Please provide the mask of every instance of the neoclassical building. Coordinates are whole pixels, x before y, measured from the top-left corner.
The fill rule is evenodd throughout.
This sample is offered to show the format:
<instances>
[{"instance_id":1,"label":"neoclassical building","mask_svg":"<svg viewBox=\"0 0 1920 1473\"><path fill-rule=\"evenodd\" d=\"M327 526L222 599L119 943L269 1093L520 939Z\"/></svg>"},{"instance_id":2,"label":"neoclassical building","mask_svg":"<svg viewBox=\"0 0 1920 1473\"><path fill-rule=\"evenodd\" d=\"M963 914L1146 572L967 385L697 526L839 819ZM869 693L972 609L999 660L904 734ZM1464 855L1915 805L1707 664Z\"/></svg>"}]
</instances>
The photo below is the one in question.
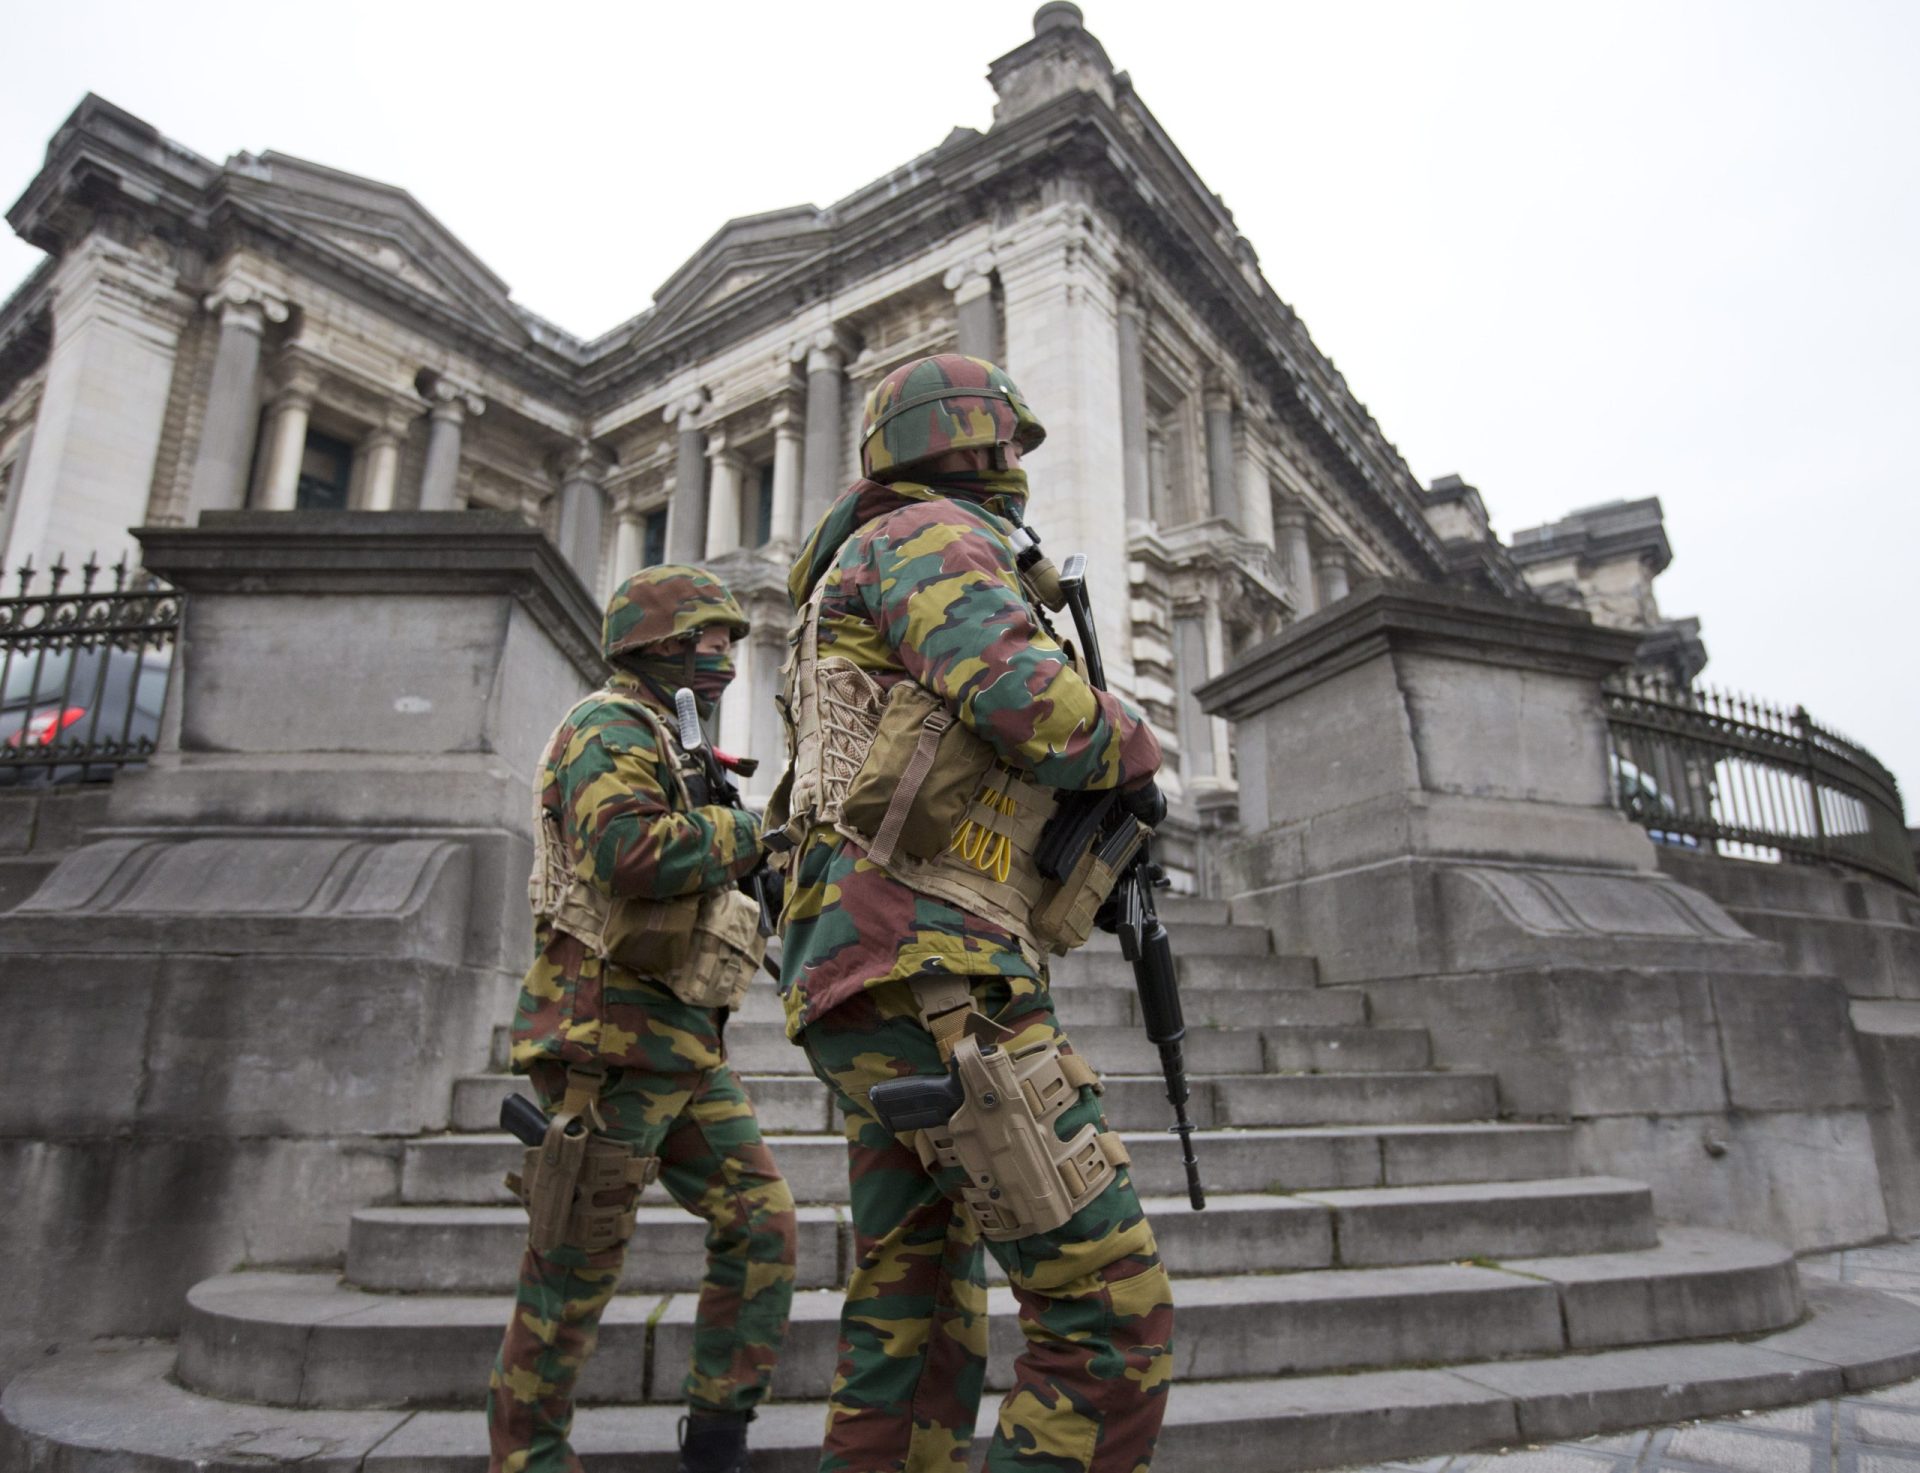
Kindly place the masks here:
<instances>
[{"instance_id":1,"label":"neoclassical building","mask_svg":"<svg viewBox=\"0 0 1920 1473\"><path fill-rule=\"evenodd\" d=\"M990 64L997 103L989 130L955 129L934 148L844 199L732 220L660 288L650 306L603 336L583 341L515 304L504 283L404 190L275 153L208 161L101 98L89 96L51 138L45 164L7 219L48 258L0 309L0 477L8 568L131 552L130 526L187 523L219 509L507 509L546 529L596 596L645 562L702 559L723 571L756 614L740 690L723 717L727 744L767 754L778 742L770 693L787 621L783 572L800 536L855 473L858 407L873 382L910 356L952 349L1002 360L1048 423L1032 515L1052 551L1088 554L1109 667L1160 729L1182 817L1200 830L1231 814L1236 793L1227 722L1205 716L1191 693L1248 646L1377 576L1452 582L1590 607L1602 621L1664 630L1650 584L1670 556L1654 502L1590 513L1500 544L1477 492L1453 476L1425 489L1260 269L1256 252L1068 3L1042 5L1030 40ZM1666 631L1694 663L1698 630Z\"/></svg>"}]
</instances>

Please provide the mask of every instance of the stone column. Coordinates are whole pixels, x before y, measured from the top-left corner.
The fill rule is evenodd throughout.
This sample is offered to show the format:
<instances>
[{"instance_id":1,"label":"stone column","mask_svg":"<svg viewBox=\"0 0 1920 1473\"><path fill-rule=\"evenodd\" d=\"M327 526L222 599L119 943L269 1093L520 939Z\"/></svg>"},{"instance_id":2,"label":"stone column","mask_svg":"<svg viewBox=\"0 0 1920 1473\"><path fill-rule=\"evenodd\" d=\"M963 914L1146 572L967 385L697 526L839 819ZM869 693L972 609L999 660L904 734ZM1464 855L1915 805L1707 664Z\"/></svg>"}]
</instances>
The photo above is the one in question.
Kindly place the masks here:
<instances>
[{"instance_id":1,"label":"stone column","mask_svg":"<svg viewBox=\"0 0 1920 1473\"><path fill-rule=\"evenodd\" d=\"M180 294L172 263L94 235L72 248L56 269L52 287L53 340L35 426L34 451L13 500L12 525L3 565L11 570L30 557L43 568L64 550L71 566L95 551L106 564L135 549L126 529L147 520L155 463L189 300Z\"/></svg>"},{"instance_id":2,"label":"stone column","mask_svg":"<svg viewBox=\"0 0 1920 1473\"><path fill-rule=\"evenodd\" d=\"M791 543L797 541L804 531L799 522L802 463L805 441L798 417L792 408L782 404L773 414L775 442L770 536L774 543Z\"/></svg>"},{"instance_id":3,"label":"stone column","mask_svg":"<svg viewBox=\"0 0 1920 1473\"><path fill-rule=\"evenodd\" d=\"M1229 520L1239 527L1241 523L1234 440L1233 403L1232 395L1223 389L1212 388L1205 393L1204 404L1210 511L1213 516Z\"/></svg>"},{"instance_id":4,"label":"stone column","mask_svg":"<svg viewBox=\"0 0 1920 1473\"><path fill-rule=\"evenodd\" d=\"M477 416L484 412L485 402L479 395L442 380L433 390L434 405L430 415L429 437L422 479L419 509L423 511L452 510L458 508L458 471L464 420L469 415Z\"/></svg>"},{"instance_id":5,"label":"stone column","mask_svg":"<svg viewBox=\"0 0 1920 1473\"><path fill-rule=\"evenodd\" d=\"M296 509L298 484L312 404L317 386L309 375L298 373L277 391L272 401L265 434L266 450L257 501L257 509L283 511Z\"/></svg>"},{"instance_id":6,"label":"stone column","mask_svg":"<svg viewBox=\"0 0 1920 1473\"><path fill-rule=\"evenodd\" d=\"M568 455L562 467L555 542L585 587L594 589L602 554L607 503L602 484L607 467L589 442L579 442Z\"/></svg>"},{"instance_id":7,"label":"stone column","mask_svg":"<svg viewBox=\"0 0 1920 1473\"><path fill-rule=\"evenodd\" d=\"M603 593L610 598L615 587L640 568L644 554L644 515L629 496L619 504L612 560Z\"/></svg>"},{"instance_id":8,"label":"stone column","mask_svg":"<svg viewBox=\"0 0 1920 1473\"><path fill-rule=\"evenodd\" d=\"M362 443L365 466L360 509L370 511L391 511L395 506L400 453L404 438L404 423L390 421L368 433Z\"/></svg>"},{"instance_id":9,"label":"stone column","mask_svg":"<svg viewBox=\"0 0 1920 1473\"><path fill-rule=\"evenodd\" d=\"M1320 605L1313 569L1312 553L1308 530L1309 518L1307 512L1297 505L1286 505L1274 514L1276 552L1294 595L1296 617L1304 617L1314 612Z\"/></svg>"},{"instance_id":10,"label":"stone column","mask_svg":"<svg viewBox=\"0 0 1920 1473\"><path fill-rule=\"evenodd\" d=\"M1321 607L1335 603L1346 597L1349 591L1348 563L1344 549L1336 545L1328 545L1315 554L1315 564L1319 577L1318 597Z\"/></svg>"},{"instance_id":11,"label":"stone column","mask_svg":"<svg viewBox=\"0 0 1920 1473\"><path fill-rule=\"evenodd\" d=\"M1258 452L1250 419L1242 424L1242 446L1237 458L1239 487L1240 529L1249 540L1271 548L1274 543L1270 485L1266 469Z\"/></svg>"},{"instance_id":12,"label":"stone column","mask_svg":"<svg viewBox=\"0 0 1920 1473\"><path fill-rule=\"evenodd\" d=\"M230 283L204 300L205 310L218 314L220 327L204 416L195 455L186 520L191 524L203 510L236 510L245 504L251 452L256 431L261 384L261 357L266 323L286 323L290 314L286 304L240 283Z\"/></svg>"},{"instance_id":13,"label":"stone column","mask_svg":"<svg viewBox=\"0 0 1920 1473\"><path fill-rule=\"evenodd\" d=\"M678 426L676 454L675 488L670 502L666 547L669 562L689 564L701 562L706 541L706 436L698 415L706 397L702 391L667 407L667 421Z\"/></svg>"},{"instance_id":14,"label":"stone column","mask_svg":"<svg viewBox=\"0 0 1920 1473\"><path fill-rule=\"evenodd\" d=\"M13 525L18 512L26 479L35 428L30 422L18 439L15 456L10 467L7 484L4 489L4 504L0 506L0 551L10 545ZM12 572L12 568L0 566L0 590L7 589L6 576Z\"/></svg>"},{"instance_id":15,"label":"stone column","mask_svg":"<svg viewBox=\"0 0 1920 1473\"><path fill-rule=\"evenodd\" d=\"M1117 238L1105 219L1080 201L1063 201L1033 216L996 248L1006 312L1007 369L1049 429L1048 441L1027 464L1035 487L1035 522L1056 562L1075 551L1086 554L1096 622L1110 680L1121 690L1132 690L1132 633L1121 439L1113 430L1122 419L1116 280Z\"/></svg>"},{"instance_id":16,"label":"stone column","mask_svg":"<svg viewBox=\"0 0 1920 1473\"><path fill-rule=\"evenodd\" d=\"M804 360L807 376L806 434L802 488L801 529L810 529L844 488L843 421L846 346L838 334L828 329L803 342L795 352L796 360Z\"/></svg>"},{"instance_id":17,"label":"stone column","mask_svg":"<svg viewBox=\"0 0 1920 1473\"><path fill-rule=\"evenodd\" d=\"M956 348L959 353L997 362L1000 354L1000 327L994 301L992 275L995 263L992 253L981 253L951 268L944 277L943 286L954 294L956 322Z\"/></svg>"},{"instance_id":18,"label":"stone column","mask_svg":"<svg viewBox=\"0 0 1920 1473\"><path fill-rule=\"evenodd\" d=\"M723 436L710 438L708 449L709 473L704 555L709 559L723 556L738 549L741 543L740 502L743 467L740 455L728 448Z\"/></svg>"},{"instance_id":19,"label":"stone column","mask_svg":"<svg viewBox=\"0 0 1920 1473\"><path fill-rule=\"evenodd\" d=\"M1125 291L1119 299L1118 338L1120 380L1122 461L1126 511L1129 520L1151 521L1151 469L1149 452L1144 354L1145 312L1137 291Z\"/></svg>"}]
</instances>

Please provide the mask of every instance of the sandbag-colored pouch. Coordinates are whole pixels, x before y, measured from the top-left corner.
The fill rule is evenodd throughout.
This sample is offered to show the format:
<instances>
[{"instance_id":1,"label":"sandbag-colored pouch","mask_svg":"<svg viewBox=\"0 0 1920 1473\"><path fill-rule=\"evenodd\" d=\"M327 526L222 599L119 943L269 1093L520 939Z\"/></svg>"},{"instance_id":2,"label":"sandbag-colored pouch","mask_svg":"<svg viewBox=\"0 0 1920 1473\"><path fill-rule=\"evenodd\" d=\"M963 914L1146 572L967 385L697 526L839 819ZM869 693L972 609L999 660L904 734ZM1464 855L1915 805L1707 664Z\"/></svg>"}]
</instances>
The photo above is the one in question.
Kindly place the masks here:
<instances>
[{"instance_id":1,"label":"sandbag-colored pouch","mask_svg":"<svg viewBox=\"0 0 1920 1473\"><path fill-rule=\"evenodd\" d=\"M841 811L842 821L856 832L873 837L869 853L876 863L887 864L898 854L926 861L944 852L996 760L992 748L958 721L938 697L910 678L896 683L888 692L871 745L847 791Z\"/></svg>"},{"instance_id":2,"label":"sandbag-colored pouch","mask_svg":"<svg viewBox=\"0 0 1920 1473\"><path fill-rule=\"evenodd\" d=\"M695 1007L738 1009L765 955L766 939L759 934L760 905L753 898L730 886L697 897L697 917L691 929L690 945L683 964L661 978L680 1001Z\"/></svg>"}]
</instances>

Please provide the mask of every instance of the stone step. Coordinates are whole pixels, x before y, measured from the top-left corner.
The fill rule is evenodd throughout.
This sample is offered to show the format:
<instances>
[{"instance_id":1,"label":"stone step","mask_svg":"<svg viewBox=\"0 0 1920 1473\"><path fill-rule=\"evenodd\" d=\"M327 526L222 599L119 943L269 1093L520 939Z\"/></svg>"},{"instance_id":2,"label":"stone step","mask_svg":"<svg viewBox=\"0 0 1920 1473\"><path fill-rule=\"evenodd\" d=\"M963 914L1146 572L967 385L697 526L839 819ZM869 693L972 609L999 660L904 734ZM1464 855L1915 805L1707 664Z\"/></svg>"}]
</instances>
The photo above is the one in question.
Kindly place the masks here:
<instances>
[{"instance_id":1,"label":"stone step","mask_svg":"<svg viewBox=\"0 0 1920 1473\"><path fill-rule=\"evenodd\" d=\"M1228 924L1231 918L1228 901L1194 896L1178 895L1162 891L1156 894L1155 909L1164 922L1170 926L1176 923L1210 926L1222 926Z\"/></svg>"},{"instance_id":2,"label":"stone step","mask_svg":"<svg viewBox=\"0 0 1920 1473\"><path fill-rule=\"evenodd\" d=\"M1268 957L1273 951L1271 932L1266 926L1256 925L1200 923L1169 915L1163 917L1175 957L1213 956ZM1119 937L1096 929L1078 952L1083 955L1107 953L1117 956L1120 950Z\"/></svg>"},{"instance_id":3,"label":"stone step","mask_svg":"<svg viewBox=\"0 0 1920 1473\"><path fill-rule=\"evenodd\" d=\"M1226 1030L1244 1026L1359 1026L1366 1021L1365 995L1350 991L1315 992L1317 965L1310 957L1190 957L1176 961L1184 1011L1196 1031L1210 1021ZM1079 953L1054 962L1051 987L1063 1020L1069 1026L1139 1026L1135 984L1129 967L1112 955L1088 959ZM762 1027L785 1034L785 1009L772 985L756 985L729 1028ZM488 1067L503 1072L510 1062L510 1025L500 1023L493 1029Z\"/></svg>"},{"instance_id":4,"label":"stone step","mask_svg":"<svg viewBox=\"0 0 1920 1473\"><path fill-rule=\"evenodd\" d=\"M1251 985L1231 979L1180 988L1184 1016L1190 1028L1301 1025L1359 1025L1367 1022L1367 1002L1363 992L1349 989L1317 989L1305 985L1278 987ZM1123 967L1101 980L1065 982L1051 989L1062 1021L1068 1029L1099 1025L1139 1026L1137 995L1131 973ZM771 983L751 989L735 1022L784 1022L783 1004Z\"/></svg>"},{"instance_id":5,"label":"stone step","mask_svg":"<svg viewBox=\"0 0 1920 1473\"><path fill-rule=\"evenodd\" d=\"M1203 1184L1214 1193L1262 1191L1279 1184L1290 1190L1504 1180L1561 1176L1572 1172L1571 1131L1561 1126L1478 1122L1454 1125L1320 1127L1208 1131L1196 1141ZM520 1143L503 1133L427 1137L406 1143L402 1163L401 1202L409 1205L510 1203L501 1178L520 1164ZM769 1136L768 1143L799 1202L840 1203L847 1193L846 1152L837 1134ZM1133 1159L1133 1178L1143 1193L1175 1195L1185 1190L1178 1141L1164 1131L1124 1133Z\"/></svg>"},{"instance_id":6,"label":"stone step","mask_svg":"<svg viewBox=\"0 0 1920 1473\"><path fill-rule=\"evenodd\" d=\"M1192 1276L1634 1251L1655 1245L1650 1191L1642 1184L1606 1178L1554 1178L1511 1182L1214 1195L1203 1214L1191 1211L1184 1197L1145 1197L1163 1258L1175 1275ZM363 1289L406 1292L488 1292L512 1287L526 1230L518 1207L404 1206L362 1209L351 1219L346 1267L347 1280ZM630 1253L623 1284L630 1291L687 1292L697 1287L704 1265L704 1224L650 1190L640 1210L637 1237L646 1251ZM802 1289L843 1285L853 1251L844 1209L817 1205L799 1209L798 1284Z\"/></svg>"},{"instance_id":7,"label":"stone step","mask_svg":"<svg viewBox=\"0 0 1920 1473\"><path fill-rule=\"evenodd\" d=\"M1265 1028L1191 1028L1183 1049L1190 1075L1283 1072L1413 1071L1427 1068L1431 1062L1430 1038L1424 1029L1353 1026L1305 1027L1278 1025ZM729 1025L726 1037L727 1056L734 1069L744 1074L797 1074L811 1077L804 1051L789 1040L780 1024L744 1022ZM1159 1054L1142 1029L1114 1024L1091 1024L1068 1029L1074 1047L1104 1073L1129 1074L1156 1072L1160 1067Z\"/></svg>"},{"instance_id":8,"label":"stone step","mask_svg":"<svg viewBox=\"0 0 1920 1473\"><path fill-rule=\"evenodd\" d=\"M1492 1118L1498 1111L1495 1078L1489 1074L1410 1072L1300 1074L1227 1074L1190 1078L1189 1116L1197 1126L1271 1127L1328 1124L1381 1124L1454 1122ZM741 1081L753 1100L765 1134L838 1131L827 1090L812 1076L745 1074ZM1152 1129L1172 1122L1159 1075L1106 1075L1104 1101L1108 1122L1121 1130ZM498 1129L500 1102L510 1093L526 1093L525 1080L509 1075L475 1075L456 1080L451 1123L458 1132Z\"/></svg>"},{"instance_id":9,"label":"stone step","mask_svg":"<svg viewBox=\"0 0 1920 1473\"><path fill-rule=\"evenodd\" d=\"M1803 1324L1750 1341L1645 1347L1424 1369L1223 1381L1188 1380L1175 1389L1153 1464L1158 1473L1212 1473L1249 1467L1248 1449L1258 1447L1261 1473L1288 1473L1580 1437L1654 1424L1862 1392L1920 1374L1920 1307L1852 1285L1815 1285L1805 1293L1812 1316ZM273 1466L357 1473L470 1473L486 1460L485 1429L469 1390L459 1411L344 1411L271 1408L202 1396L171 1380L174 1350L149 1343L103 1342L71 1349L13 1380L0 1403L0 1467L87 1473L256 1473ZM645 1473L672 1473L679 1405L587 1407L575 1423L572 1442L591 1465ZM802 1400L763 1407L751 1433L756 1473L812 1473L818 1463L823 1406ZM981 1409L979 1436L991 1435L997 1400L988 1396Z\"/></svg>"},{"instance_id":10,"label":"stone step","mask_svg":"<svg viewBox=\"0 0 1920 1473\"><path fill-rule=\"evenodd\" d=\"M1217 987L1245 989L1310 988L1317 985L1318 967L1311 956L1175 954L1176 976L1182 989ZM1132 967L1116 951L1082 949L1063 957L1048 960L1049 985L1056 991L1083 986L1113 986L1130 990L1135 986Z\"/></svg>"},{"instance_id":11,"label":"stone step","mask_svg":"<svg viewBox=\"0 0 1920 1473\"><path fill-rule=\"evenodd\" d=\"M1654 1252L1514 1262L1510 1267L1448 1265L1187 1279L1178 1286L1178 1380L1245 1379L1608 1348L1615 1345L1765 1332L1797 1320L1803 1308L1792 1256L1772 1245L1712 1233L1679 1234ZM191 1390L239 1401L338 1408L462 1403L483 1383L504 1326L505 1296L383 1295L343 1285L332 1274L255 1272L210 1279L191 1290L176 1375ZM676 1401L690 1356L695 1297L624 1294L611 1304L579 1392L583 1402ZM773 1392L779 1398L824 1396L832 1386L842 1295L837 1289L799 1292ZM992 1353L987 1385L1003 1390L1021 1343L1012 1294L1001 1288L990 1294Z\"/></svg>"}]
</instances>

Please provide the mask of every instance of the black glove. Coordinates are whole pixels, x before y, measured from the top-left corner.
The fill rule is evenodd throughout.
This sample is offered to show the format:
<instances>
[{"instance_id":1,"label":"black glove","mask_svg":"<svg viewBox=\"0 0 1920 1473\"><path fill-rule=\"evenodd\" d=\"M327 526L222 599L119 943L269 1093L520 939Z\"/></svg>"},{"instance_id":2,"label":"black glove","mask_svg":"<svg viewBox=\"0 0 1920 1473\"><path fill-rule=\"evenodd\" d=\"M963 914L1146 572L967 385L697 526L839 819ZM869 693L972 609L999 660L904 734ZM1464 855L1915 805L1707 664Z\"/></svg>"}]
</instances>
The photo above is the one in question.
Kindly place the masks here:
<instances>
[{"instance_id":1,"label":"black glove","mask_svg":"<svg viewBox=\"0 0 1920 1473\"><path fill-rule=\"evenodd\" d=\"M1122 791L1119 795L1119 801L1124 810L1150 828L1156 828L1163 823L1167 815L1168 807L1165 797L1154 780L1149 779L1138 787Z\"/></svg>"}]
</instances>

